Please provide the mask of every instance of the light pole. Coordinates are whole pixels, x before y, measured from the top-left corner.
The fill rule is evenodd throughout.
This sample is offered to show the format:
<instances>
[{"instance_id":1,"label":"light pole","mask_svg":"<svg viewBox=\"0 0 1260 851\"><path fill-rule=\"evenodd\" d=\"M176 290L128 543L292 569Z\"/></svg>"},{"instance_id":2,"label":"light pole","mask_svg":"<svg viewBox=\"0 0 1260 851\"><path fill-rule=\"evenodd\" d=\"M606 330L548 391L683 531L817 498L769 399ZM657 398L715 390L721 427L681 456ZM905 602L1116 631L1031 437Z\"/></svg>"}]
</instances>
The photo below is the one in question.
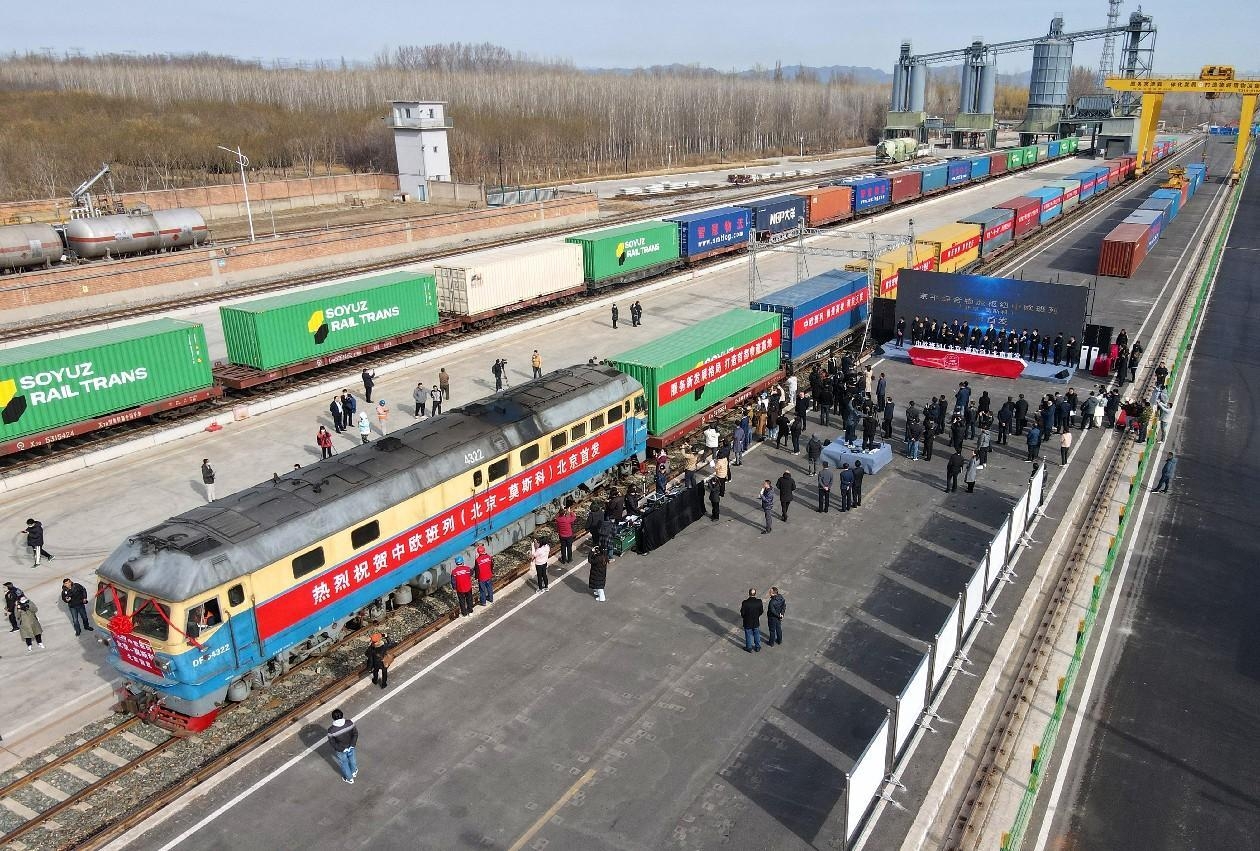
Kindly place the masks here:
<instances>
[{"instance_id":1,"label":"light pole","mask_svg":"<svg viewBox=\"0 0 1260 851\"><path fill-rule=\"evenodd\" d=\"M800 135L800 155L803 159L804 151L804 135Z\"/></svg>"},{"instance_id":2,"label":"light pole","mask_svg":"<svg viewBox=\"0 0 1260 851\"><path fill-rule=\"evenodd\" d=\"M227 152L235 155L240 169L244 198L247 214L251 242L256 241L252 216L252 211L249 199L245 170L249 163L248 159L242 152L239 146L235 149L228 148L220 145L218 148Z\"/></svg>"},{"instance_id":3,"label":"light pole","mask_svg":"<svg viewBox=\"0 0 1260 851\"><path fill-rule=\"evenodd\" d=\"M673 143L667 143L667 169L672 168L672 153Z\"/></svg>"}]
</instances>

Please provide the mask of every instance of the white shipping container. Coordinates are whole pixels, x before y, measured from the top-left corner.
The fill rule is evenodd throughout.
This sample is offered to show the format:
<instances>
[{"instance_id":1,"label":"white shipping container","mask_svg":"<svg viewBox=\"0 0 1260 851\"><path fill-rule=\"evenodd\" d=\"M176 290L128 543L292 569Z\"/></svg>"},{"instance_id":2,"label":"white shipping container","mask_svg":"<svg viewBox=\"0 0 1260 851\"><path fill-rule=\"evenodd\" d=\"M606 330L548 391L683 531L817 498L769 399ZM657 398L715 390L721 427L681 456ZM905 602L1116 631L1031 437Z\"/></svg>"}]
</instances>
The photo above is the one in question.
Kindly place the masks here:
<instances>
[{"instance_id":1,"label":"white shipping container","mask_svg":"<svg viewBox=\"0 0 1260 851\"><path fill-rule=\"evenodd\" d=\"M434 267L438 292L439 308L442 312L463 316L477 315L560 292L583 287L583 248L577 244L558 242L515 246L470 253L449 258Z\"/></svg>"}]
</instances>

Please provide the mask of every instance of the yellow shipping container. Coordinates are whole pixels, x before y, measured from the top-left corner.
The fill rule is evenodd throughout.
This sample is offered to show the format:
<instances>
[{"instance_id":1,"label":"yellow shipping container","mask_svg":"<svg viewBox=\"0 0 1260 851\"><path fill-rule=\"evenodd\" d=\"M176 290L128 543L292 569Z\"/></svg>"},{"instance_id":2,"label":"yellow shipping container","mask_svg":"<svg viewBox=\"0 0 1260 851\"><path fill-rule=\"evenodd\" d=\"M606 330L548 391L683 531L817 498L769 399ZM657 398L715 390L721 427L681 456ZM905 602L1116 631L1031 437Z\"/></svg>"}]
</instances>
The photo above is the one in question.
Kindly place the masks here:
<instances>
[{"instance_id":1,"label":"yellow shipping container","mask_svg":"<svg viewBox=\"0 0 1260 851\"><path fill-rule=\"evenodd\" d=\"M875 279L873 283L877 297L896 298L900 271L908 266L908 248L904 246L879 256L875 261ZM915 244L914 249L914 259L913 268L920 270L935 270L937 261L937 255L934 246ZM864 261L855 261L844 266L846 271L867 272L870 266Z\"/></svg>"},{"instance_id":2,"label":"yellow shipping container","mask_svg":"<svg viewBox=\"0 0 1260 851\"><path fill-rule=\"evenodd\" d=\"M932 230L917 236L917 241L930 247L936 257L936 267L938 271L950 273L964 269L978 261L980 252L982 225L967 223L953 223Z\"/></svg>"}]
</instances>

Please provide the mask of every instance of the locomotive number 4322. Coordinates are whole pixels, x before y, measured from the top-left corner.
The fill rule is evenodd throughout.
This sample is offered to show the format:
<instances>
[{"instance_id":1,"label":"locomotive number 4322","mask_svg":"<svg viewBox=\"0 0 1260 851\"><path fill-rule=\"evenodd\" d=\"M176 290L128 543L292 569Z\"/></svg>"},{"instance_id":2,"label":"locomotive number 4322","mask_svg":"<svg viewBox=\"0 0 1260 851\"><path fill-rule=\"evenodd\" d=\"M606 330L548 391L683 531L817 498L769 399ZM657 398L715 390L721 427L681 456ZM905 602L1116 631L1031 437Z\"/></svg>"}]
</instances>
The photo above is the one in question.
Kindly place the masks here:
<instances>
[{"instance_id":1,"label":"locomotive number 4322","mask_svg":"<svg viewBox=\"0 0 1260 851\"><path fill-rule=\"evenodd\" d=\"M470 465L478 463L484 460L484 450L479 449L475 449L464 453L465 464Z\"/></svg>"}]
</instances>

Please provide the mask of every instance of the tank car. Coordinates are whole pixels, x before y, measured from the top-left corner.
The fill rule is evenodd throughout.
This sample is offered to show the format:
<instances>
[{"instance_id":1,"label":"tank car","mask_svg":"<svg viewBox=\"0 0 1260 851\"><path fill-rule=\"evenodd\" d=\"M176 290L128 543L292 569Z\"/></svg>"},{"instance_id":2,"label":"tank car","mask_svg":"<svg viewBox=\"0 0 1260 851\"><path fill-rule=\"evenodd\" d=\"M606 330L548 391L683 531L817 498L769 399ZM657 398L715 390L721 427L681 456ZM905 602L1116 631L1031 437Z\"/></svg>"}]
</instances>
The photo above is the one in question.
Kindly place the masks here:
<instances>
[{"instance_id":1,"label":"tank car","mask_svg":"<svg viewBox=\"0 0 1260 851\"><path fill-rule=\"evenodd\" d=\"M609 366L571 367L473 403L172 518L127 539L99 567L93 619L109 634L109 662L128 682L125 700L131 709L163 725L193 731L210 724L223 702L241 700L301 659L320 652L341 637L352 619L380 617L390 594L397 604L449 582L452 561L482 543L495 553L524 538L568 496L598 484L610 471L644 450L648 433L641 384Z\"/></svg>"},{"instance_id":2,"label":"tank car","mask_svg":"<svg viewBox=\"0 0 1260 851\"><path fill-rule=\"evenodd\" d=\"M136 211L124 214L75 219L66 224L66 244L78 257L86 259L121 256L189 246L204 242L208 235L204 220L196 210L184 208L152 212Z\"/></svg>"},{"instance_id":3,"label":"tank car","mask_svg":"<svg viewBox=\"0 0 1260 851\"><path fill-rule=\"evenodd\" d=\"M64 249L60 236L55 228L46 224L21 224L17 225L0 226L0 270L18 270L49 265L62 259Z\"/></svg>"}]
</instances>

